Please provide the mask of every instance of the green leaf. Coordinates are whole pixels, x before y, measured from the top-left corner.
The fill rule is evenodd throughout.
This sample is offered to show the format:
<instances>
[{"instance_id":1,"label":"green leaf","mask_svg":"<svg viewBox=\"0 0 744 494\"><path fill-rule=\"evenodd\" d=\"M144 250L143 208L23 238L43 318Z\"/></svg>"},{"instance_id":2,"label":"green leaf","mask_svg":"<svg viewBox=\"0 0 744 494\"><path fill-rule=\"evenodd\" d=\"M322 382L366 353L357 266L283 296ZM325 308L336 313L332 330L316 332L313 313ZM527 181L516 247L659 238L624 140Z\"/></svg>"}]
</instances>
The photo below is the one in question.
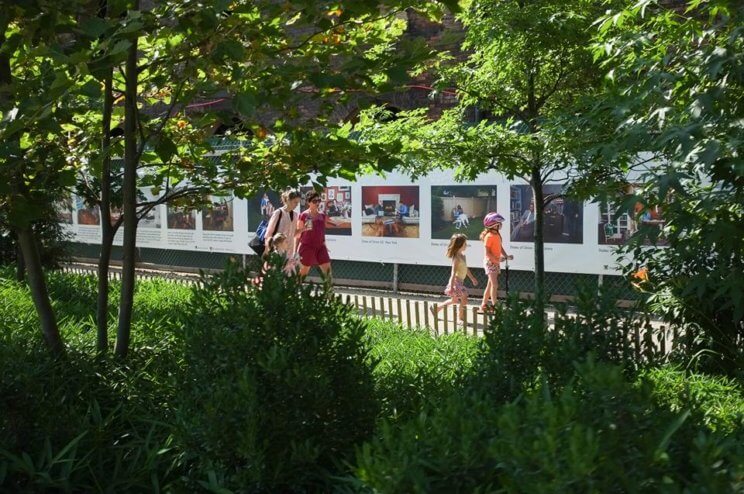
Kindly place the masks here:
<instances>
[{"instance_id":1,"label":"green leaf","mask_svg":"<svg viewBox=\"0 0 744 494\"><path fill-rule=\"evenodd\" d=\"M160 159L165 163L169 162L173 156L178 153L178 149L176 145L169 137L165 136L161 136L158 140L154 148L155 152Z\"/></svg>"},{"instance_id":2,"label":"green leaf","mask_svg":"<svg viewBox=\"0 0 744 494\"><path fill-rule=\"evenodd\" d=\"M219 43L214 51L214 56L218 58L223 58L235 60L241 60L245 58L245 49L241 43L236 40L229 39Z\"/></svg>"},{"instance_id":3,"label":"green leaf","mask_svg":"<svg viewBox=\"0 0 744 494\"><path fill-rule=\"evenodd\" d=\"M76 172L73 168L69 168L62 171L59 176L59 184L64 187L71 187L75 185L77 179Z\"/></svg>"},{"instance_id":4,"label":"green leaf","mask_svg":"<svg viewBox=\"0 0 744 494\"><path fill-rule=\"evenodd\" d=\"M90 80L83 84L80 89L81 94L90 98L100 98L102 94L102 90L101 85L98 81L94 80Z\"/></svg>"},{"instance_id":5,"label":"green leaf","mask_svg":"<svg viewBox=\"0 0 744 494\"><path fill-rule=\"evenodd\" d=\"M455 14L460 12L462 9L461 10L460 0L442 0L442 2L450 11L450 12Z\"/></svg>"},{"instance_id":6,"label":"green leaf","mask_svg":"<svg viewBox=\"0 0 744 494\"><path fill-rule=\"evenodd\" d=\"M392 67L386 71L390 81L393 84L397 84L405 82L409 79L407 68L403 65L397 65Z\"/></svg>"},{"instance_id":7,"label":"green leaf","mask_svg":"<svg viewBox=\"0 0 744 494\"><path fill-rule=\"evenodd\" d=\"M234 106L237 112L246 117L252 117L256 111L257 101L255 93L252 91L243 91L236 95L233 101Z\"/></svg>"},{"instance_id":8,"label":"green leaf","mask_svg":"<svg viewBox=\"0 0 744 494\"><path fill-rule=\"evenodd\" d=\"M119 40L107 53L110 57L127 51L131 45L131 42L127 40Z\"/></svg>"},{"instance_id":9,"label":"green leaf","mask_svg":"<svg viewBox=\"0 0 744 494\"><path fill-rule=\"evenodd\" d=\"M80 29L91 38L97 38L104 34L109 27L106 21L98 17L90 17L81 22Z\"/></svg>"},{"instance_id":10,"label":"green leaf","mask_svg":"<svg viewBox=\"0 0 744 494\"><path fill-rule=\"evenodd\" d=\"M666 452L672 437L688 418L691 414L691 410L685 410L685 412L678 416L673 423L669 425L656 449L656 454L657 459L661 459Z\"/></svg>"}]
</instances>

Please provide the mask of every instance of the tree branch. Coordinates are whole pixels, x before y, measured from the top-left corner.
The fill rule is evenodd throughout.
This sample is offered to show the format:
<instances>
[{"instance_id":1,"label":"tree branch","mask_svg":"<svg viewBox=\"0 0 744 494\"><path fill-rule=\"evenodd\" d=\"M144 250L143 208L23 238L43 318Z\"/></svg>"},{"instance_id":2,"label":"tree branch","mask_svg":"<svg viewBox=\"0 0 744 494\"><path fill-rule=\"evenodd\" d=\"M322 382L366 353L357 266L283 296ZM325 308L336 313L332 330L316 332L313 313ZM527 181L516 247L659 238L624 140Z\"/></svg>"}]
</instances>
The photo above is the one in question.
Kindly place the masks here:
<instances>
[{"instance_id":1,"label":"tree branch","mask_svg":"<svg viewBox=\"0 0 744 494\"><path fill-rule=\"evenodd\" d=\"M540 110L550 97L555 94L558 89L559 84L563 78L567 75L567 72L561 70L556 78L552 87L545 93L537 99L536 106L536 110Z\"/></svg>"},{"instance_id":2,"label":"tree branch","mask_svg":"<svg viewBox=\"0 0 744 494\"><path fill-rule=\"evenodd\" d=\"M285 51L291 51L298 50L308 44L314 38L319 35L349 24L357 19L351 18L346 21L333 25L328 28L317 31L304 39L298 45L289 45L278 49L273 52L274 55L279 54ZM376 22L396 15L405 10L403 9L397 9L391 11L384 15L369 19L361 24L366 24Z\"/></svg>"},{"instance_id":3,"label":"tree branch","mask_svg":"<svg viewBox=\"0 0 744 494\"><path fill-rule=\"evenodd\" d=\"M185 81L181 81L172 96L172 100L165 115L162 118L155 130L148 135L146 139L143 137L136 155L137 162L139 162L147 144L152 137L161 134L167 122L172 115L173 111L177 105L180 94L185 84Z\"/></svg>"},{"instance_id":4,"label":"tree branch","mask_svg":"<svg viewBox=\"0 0 744 494\"><path fill-rule=\"evenodd\" d=\"M171 195L165 194L152 201L147 201L136 205L139 209L137 216L138 221L142 219L153 209L161 204L165 204L172 200L211 191L210 187L202 186L196 187L188 187L175 191Z\"/></svg>"}]
</instances>

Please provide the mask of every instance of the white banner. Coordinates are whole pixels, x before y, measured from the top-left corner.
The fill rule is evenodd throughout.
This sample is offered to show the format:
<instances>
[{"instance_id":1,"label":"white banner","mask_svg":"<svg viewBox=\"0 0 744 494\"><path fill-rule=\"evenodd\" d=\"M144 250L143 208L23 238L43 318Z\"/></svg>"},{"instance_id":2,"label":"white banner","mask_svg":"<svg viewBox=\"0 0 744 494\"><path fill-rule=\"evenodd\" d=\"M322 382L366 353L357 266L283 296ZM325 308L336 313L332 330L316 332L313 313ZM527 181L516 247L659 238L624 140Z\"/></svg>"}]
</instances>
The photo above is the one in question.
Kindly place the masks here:
<instances>
[{"instance_id":1,"label":"white banner","mask_svg":"<svg viewBox=\"0 0 744 494\"><path fill-rule=\"evenodd\" d=\"M479 239L485 214L495 210L508 219L502 230L505 250L515 258L510 265L515 270L534 270L533 228L535 219L531 188L523 181L509 181L497 173L487 174L469 183L455 183L452 173L442 171L423 178L414 183L405 175L393 173L384 176L365 176L354 182L332 179L322 193L321 209L327 214L326 241L332 259L371 262L434 265L450 265L445 253L449 238L456 233L467 234L469 246L466 252L469 266L476 269L482 266L483 246ZM201 210L186 210L168 205L157 206L141 220L138 230L138 246L154 248L244 254L253 254L248 245L259 223L282 205L276 191L266 190L246 200L225 196L210 196L211 205ZM629 215L615 215L613 208L595 203L579 203L563 198L563 186L559 184L545 185L544 195L554 197L545 211L544 226L546 271L553 272L596 274L617 274L615 251L639 227ZM97 208L87 208L79 198L70 202L60 201L60 219L79 243L100 243L100 215ZM664 219L653 212L643 214L641 221L661 227ZM144 189L141 194L147 201L155 198ZM114 243L121 246L121 232Z\"/></svg>"}]
</instances>

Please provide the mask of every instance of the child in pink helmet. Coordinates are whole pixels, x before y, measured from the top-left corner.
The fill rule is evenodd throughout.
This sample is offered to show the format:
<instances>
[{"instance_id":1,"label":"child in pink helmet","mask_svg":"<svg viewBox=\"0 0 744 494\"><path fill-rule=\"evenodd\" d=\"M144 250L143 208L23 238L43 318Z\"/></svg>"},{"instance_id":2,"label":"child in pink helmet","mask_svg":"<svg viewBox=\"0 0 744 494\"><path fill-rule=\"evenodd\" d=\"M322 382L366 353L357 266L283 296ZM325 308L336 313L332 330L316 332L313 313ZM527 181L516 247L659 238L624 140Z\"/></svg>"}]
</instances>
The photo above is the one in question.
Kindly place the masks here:
<instances>
[{"instance_id":1,"label":"child in pink helmet","mask_svg":"<svg viewBox=\"0 0 744 494\"><path fill-rule=\"evenodd\" d=\"M484 293L480 310L485 311L489 309L488 305L489 299L494 306L497 302L498 281L498 277L500 270L500 262L505 259L513 259L513 256L507 255L504 249L500 229L505 219L503 216L495 212L490 212L484 218L483 222L485 227L479 238L484 244L484 267L488 280Z\"/></svg>"}]
</instances>

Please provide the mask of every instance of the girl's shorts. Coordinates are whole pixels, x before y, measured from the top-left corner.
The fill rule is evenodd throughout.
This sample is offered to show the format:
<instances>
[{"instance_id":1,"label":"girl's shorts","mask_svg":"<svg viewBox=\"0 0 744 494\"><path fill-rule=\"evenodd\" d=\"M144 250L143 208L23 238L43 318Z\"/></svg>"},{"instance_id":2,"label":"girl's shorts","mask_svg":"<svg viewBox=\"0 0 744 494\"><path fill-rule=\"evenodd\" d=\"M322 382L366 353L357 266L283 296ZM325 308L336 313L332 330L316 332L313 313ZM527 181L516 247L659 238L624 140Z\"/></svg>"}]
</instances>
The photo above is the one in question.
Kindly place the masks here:
<instances>
[{"instance_id":1,"label":"girl's shorts","mask_svg":"<svg viewBox=\"0 0 744 494\"><path fill-rule=\"evenodd\" d=\"M498 275L500 271L500 265L498 264L494 264L487 259L484 259L484 263L483 265L487 275L494 274L494 273Z\"/></svg>"},{"instance_id":2,"label":"girl's shorts","mask_svg":"<svg viewBox=\"0 0 744 494\"><path fill-rule=\"evenodd\" d=\"M467 291L463 281L456 277L455 277L452 283L448 285L445 289L444 293L448 296L454 298L461 298L467 296Z\"/></svg>"}]
</instances>

